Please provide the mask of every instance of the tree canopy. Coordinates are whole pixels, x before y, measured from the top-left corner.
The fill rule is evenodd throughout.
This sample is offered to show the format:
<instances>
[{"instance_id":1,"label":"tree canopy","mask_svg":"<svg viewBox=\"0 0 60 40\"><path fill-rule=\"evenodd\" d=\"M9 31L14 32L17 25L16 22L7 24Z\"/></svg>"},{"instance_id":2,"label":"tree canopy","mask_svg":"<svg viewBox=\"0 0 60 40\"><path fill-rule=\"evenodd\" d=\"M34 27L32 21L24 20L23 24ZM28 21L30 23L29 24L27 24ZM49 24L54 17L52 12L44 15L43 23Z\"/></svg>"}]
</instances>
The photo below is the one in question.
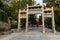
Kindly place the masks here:
<instances>
[{"instance_id":1,"label":"tree canopy","mask_svg":"<svg viewBox=\"0 0 60 40\"><path fill-rule=\"evenodd\" d=\"M21 9L21 10L26 8L26 6L27 4L32 5L34 4L34 1L32 0L21 0L15 1L17 0L11 0L11 3L9 7L10 7L10 11L9 9L11 15L10 15L13 19L17 19L18 15L18 10Z\"/></svg>"},{"instance_id":2,"label":"tree canopy","mask_svg":"<svg viewBox=\"0 0 60 40\"><path fill-rule=\"evenodd\" d=\"M46 0L44 1L48 4L46 5L50 7L53 6L55 10L60 10L60 4L57 3L60 2L60 0Z\"/></svg>"},{"instance_id":3,"label":"tree canopy","mask_svg":"<svg viewBox=\"0 0 60 40\"><path fill-rule=\"evenodd\" d=\"M60 3L59 5L60 1L60 0L45 0L47 4L47 6L53 6L54 7L55 19L56 25L60 25L60 20L59 22L60 18L59 20L60 16L59 13L60 15Z\"/></svg>"},{"instance_id":4,"label":"tree canopy","mask_svg":"<svg viewBox=\"0 0 60 40\"><path fill-rule=\"evenodd\" d=\"M0 0L0 21L5 22L9 21L8 20L8 17L7 13L4 9L4 5L5 6L2 1L3 0Z\"/></svg>"}]
</instances>

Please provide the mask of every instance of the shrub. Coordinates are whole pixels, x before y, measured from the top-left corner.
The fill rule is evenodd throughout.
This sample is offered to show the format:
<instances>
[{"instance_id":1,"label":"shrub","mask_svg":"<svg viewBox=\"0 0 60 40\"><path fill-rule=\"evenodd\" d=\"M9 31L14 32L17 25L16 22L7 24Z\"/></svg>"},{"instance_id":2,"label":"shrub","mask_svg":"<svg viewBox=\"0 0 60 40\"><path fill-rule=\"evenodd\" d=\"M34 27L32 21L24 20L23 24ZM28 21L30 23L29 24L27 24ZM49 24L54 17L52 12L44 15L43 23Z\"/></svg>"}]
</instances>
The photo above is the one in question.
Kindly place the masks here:
<instances>
[{"instance_id":1,"label":"shrub","mask_svg":"<svg viewBox=\"0 0 60 40\"><path fill-rule=\"evenodd\" d=\"M0 32L6 31L10 29L10 25L8 23L0 22Z\"/></svg>"},{"instance_id":2,"label":"shrub","mask_svg":"<svg viewBox=\"0 0 60 40\"><path fill-rule=\"evenodd\" d=\"M57 26L56 29L56 31L60 32L60 26Z\"/></svg>"},{"instance_id":3,"label":"shrub","mask_svg":"<svg viewBox=\"0 0 60 40\"><path fill-rule=\"evenodd\" d=\"M0 9L0 21L4 22L8 22L8 16L6 12Z\"/></svg>"},{"instance_id":4,"label":"shrub","mask_svg":"<svg viewBox=\"0 0 60 40\"><path fill-rule=\"evenodd\" d=\"M21 28L25 28L26 23L25 25L26 22L26 19L22 19L21 22Z\"/></svg>"},{"instance_id":5,"label":"shrub","mask_svg":"<svg viewBox=\"0 0 60 40\"><path fill-rule=\"evenodd\" d=\"M11 24L11 29L13 29L17 28L18 25L16 20L13 20Z\"/></svg>"}]
</instances>

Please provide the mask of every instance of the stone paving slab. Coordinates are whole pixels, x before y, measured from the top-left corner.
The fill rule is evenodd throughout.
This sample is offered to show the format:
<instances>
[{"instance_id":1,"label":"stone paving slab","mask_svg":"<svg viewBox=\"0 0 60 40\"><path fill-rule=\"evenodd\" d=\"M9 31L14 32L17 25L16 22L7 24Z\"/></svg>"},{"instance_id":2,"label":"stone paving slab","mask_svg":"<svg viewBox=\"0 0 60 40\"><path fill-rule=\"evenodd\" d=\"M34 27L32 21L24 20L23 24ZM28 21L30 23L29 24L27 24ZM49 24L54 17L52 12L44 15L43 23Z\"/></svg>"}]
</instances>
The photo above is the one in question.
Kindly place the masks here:
<instances>
[{"instance_id":1,"label":"stone paving slab","mask_svg":"<svg viewBox=\"0 0 60 40\"><path fill-rule=\"evenodd\" d=\"M29 33L31 32L27 33L23 33L11 38L11 39L8 40L48 40L48 37L45 35L39 32L40 33L36 32L38 33L33 32Z\"/></svg>"},{"instance_id":2,"label":"stone paving slab","mask_svg":"<svg viewBox=\"0 0 60 40\"><path fill-rule=\"evenodd\" d=\"M47 33L44 34L40 32L38 32L34 31L36 32L26 32L28 33L24 32L14 33L2 39L3 40L60 40L60 34ZM0 40L1 40L1 39L0 38Z\"/></svg>"}]
</instances>

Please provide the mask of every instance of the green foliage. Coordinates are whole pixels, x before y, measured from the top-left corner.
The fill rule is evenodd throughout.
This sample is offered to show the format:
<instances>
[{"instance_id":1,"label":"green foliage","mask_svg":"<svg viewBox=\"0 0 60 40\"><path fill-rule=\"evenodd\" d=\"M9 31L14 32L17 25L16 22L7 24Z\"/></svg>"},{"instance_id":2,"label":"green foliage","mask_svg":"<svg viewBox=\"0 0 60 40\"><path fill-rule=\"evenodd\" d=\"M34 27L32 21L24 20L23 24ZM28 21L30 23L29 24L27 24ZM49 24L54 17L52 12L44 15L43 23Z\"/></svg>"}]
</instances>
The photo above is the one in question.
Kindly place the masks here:
<instances>
[{"instance_id":1,"label":"green foliage","mask_svg":"<svg viewBox=\"0 0 60 40\"><path fill-rule=\"evenodd\" d=\"M60 26L56 26L56 31L60 32Z\"/></svg>"},{"instance_id":2,"label":"green foliage","mask_svg":"<svg viewBox=\"0 0 60 40\"><path fill-rule=\"evenodd\" d=\"M12 1L8 9L9 9L9 16L13 17L12 18L17 20L18 18L18 13L19 9L24 10L22 9L26 9L27 4L31 5L34 4L32 0L25 0L19 1L21 0L15 1L17 0L10 0ZM25 26L25 21L27 20L23 19L22 18L21 25L22 27Z\"/></svg>"},{"instance_id":3,"label":"green foliage","mask_svg":"<svg viewBox=\"0 0 60 40\"><path fill-rule=\"evenodd\" d=\"M58 2L60 2L60 0L45 0L47 4L48 8L49 7L53 6L55 10L60 10L60 5L55 3L55 1Z\"/></svg>"},{"instance_id":4,"label":"green foliage","mask_svg":"<svg viewBox=\"0 0 60 40\"><path fill-rule=\"evenodd\" d=\"M9 2L7 0L0 0L0 8L1 10L0 10L0 15L1 17L0 17L0 21L6 22L8 20L8 17L12 17L12 18L17 20L18 19L18 12L20 8L22 10L22 9L25 9L28 3L28 5L34 5L34 1L33 0L23 0L21 1L21 0L10 0L12 2L9 4ZM23 26L25 24L25 20L20 21L23 23L21 24ZM2 1L4 1L3 3ZM33 23L33 20L32 23ZM32 16L32 17L34 17ZM34 18L33 19L34 20ZM6 2L6 3L5 2ZM8 3L8 4L7 3ZM31 19L32 20L32 19ZM35 21L34 22L35 22Z\"/></svg>"},{"instance_id":5,"label":"green foliage","mask_svg":"<svg viewBox=\"0 0 60 40\"><path fill-rule=\"evenodd\" d=\"M41 25L42 23L42 16L39 16L39 21Z\"/></svg>"},{"instance_id":6,"label":"green foliage","mask_svg":"<svg viewBox=\"0 0 60 40\"><path fill-rule=\"evenodd\" d=\"M51 30L52 28L52 18L45 18L45 23L46 27L50 28Z\"/></svg>"},{"instance_id":7,"label":"green foliage","mask_svg":"<svg viewBox=\"0 0 60 40\"><path fill-rule=\"evenodd\" d=\"M35 24L36 22L36 18L35 14L31 14L30 16L29 14L29 21L31 24Z\"/></svg>"},{"instance_id":8,"label":"green foliage","mask_svg":"<svg viewBox=\"0 0 60 40\"><path fill-rule=\"evenodd\" d=\"M5 22L9 21L7 20L8 18L8 16L6 12L0 9L0 21Z\"/></svg>"},{"instance_id":9,"label":"green foliage","mask_svg":"<svg viewBox=\"0 0 60 40\"><path fill-rule=\"evenodd\" d=\"M35 1L31 0L28 0L27 4L29 5L33 5L34 3L33 2Z\"/></svg>"},{"instance_id":10,"label":"green foliage","mask_svg":"<svg viewBox=\"0 0 60 40\"><path fill-rule=\"evenodd\" d=\"M55 19L56 25L60 25L60 11L55 11Z\"/></svg>"},{"instance_id":11,"label":"green foliage","mask_svg":"<svg viewBox=\"0 0 60 40\"><path fill-rule=\"evenodd\" d=\"M55 17L55 23L56 25L60 25L60 4L54 2L57 1L55 2L60 2L60 0L45 0L48 5L46 6L50 6L50 5L54 7L55 11L54 9Z\"/></svg>"},{"instance_id":12,"label":"green foliage","mask_svg":"<svg viewBox=\"0 0 60 40\"><path fill-rule=\"evenodd\" d=\"M25 28L26 24L26 19L21 19L21 28Z\"/></svg>"},{"instance_id":13,"label":"green foliage","mask_svg":"<svg viewBox=\"0 0 60 40\"><path fill-rule=\"evenodd\" d=\"M3 9L4 5L2 1L0 0L0 9Z\"/></svg>"},{"instance_id":14,"label":"green foliage","mask_svg":"<svg viewBox=\"0 0 60 40\"><path fill-rule=\"evenodd\" d=\"M21 0L15 1L17 0L12 0L10 7L10 11L9 9L10 13L10 16L14 19L18 19L18 13L19 9L25 9L27 4L32 5L33 1L31 0L25 0L19 1Z\"/></svg>"},{"instance_id":15,"label":"green foliage","mask_svg":"<svg viewBox=\"0 0 60 40\"><path fill-rule=\"evenodd\" d=\"M47 22L50 22L53 20L50 18L46 18L45 21L45 22L49 23ZM48 20L49 21L47 21L47 20Z\"/></svg>"},{"instance_id":16,"label":"green foliage","mask_svg":"<svg viewBox=\"0 0 60 40\"><path fill-rule=\"evenodd\" d=\"M60 0L55 0L59 2L60 2Z\"/></svg>"},{"instance_id":17,"label":"green foliage","mask_svg":"<svg viewBox=\"0 0 60 40\"><path fill-rule=\"evenodd\" d=\"M47 8L48 7L54 6L54 1L52 0L45 0L47 4Z\"/></svg>"},{"instance_id":18,"label":"green foliage","mask_svg":"<svg viewBox=\"0 0 60 40\"><path fill-rule=\"evenodd\" d=\"M2 0L0 0L0 21L2 21L2 22L7 22L8 21L8 15L7 15L7 11L6 10L8 9L7 6L2 2ZM4 0L3 0L4 1Z\"/></svg>"}]
</instances>

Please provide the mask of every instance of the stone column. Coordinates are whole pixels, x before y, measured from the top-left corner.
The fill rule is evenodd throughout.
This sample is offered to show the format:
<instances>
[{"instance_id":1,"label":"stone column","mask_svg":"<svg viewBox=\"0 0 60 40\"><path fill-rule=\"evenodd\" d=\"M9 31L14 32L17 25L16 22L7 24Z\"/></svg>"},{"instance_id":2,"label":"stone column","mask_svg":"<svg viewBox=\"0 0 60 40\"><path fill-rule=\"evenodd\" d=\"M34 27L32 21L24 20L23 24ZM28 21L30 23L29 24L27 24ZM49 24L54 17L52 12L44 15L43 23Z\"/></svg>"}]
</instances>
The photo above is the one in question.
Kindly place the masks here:
<instances>
[{"instance_id":1,"label":"stone column","mask_svg":"<svg viewBox=\"0 0 60 40\"><path fill-rule=\"evenodd\" d=\"M26 16L26 28L25 32L28 32L28 5L27 3L27 7Z\"/></svg>"},{"instance_id":2,"label":"stone column","mask_svg":"<svg viewBox=\"0 0 60 40\"><path fill-rule=\"evenodd\" d=\"M18 32L22 29L21 28L20 25L21 27L20 22L20 16L21 10L19 8L18 20L18 26L17 30Z\"/></svg>"},{"instance_id":3,"label":"stone column","mask_svg":"<svg viewBox=\"0 0 60 40\"><path fill-rule=\"evenodd\" d=\"M44 20L44 5L42 5L42 27L43 31L41 32L45 33L45 29Z\"/></svg>"},{"instance_id":4,"label":"stone column","mask_svg":"<svg viewBox=\"0 0 60 40\"><path fill-rule=\"evenodd\" d=\"M8 19L9 28L11 28L11 22L9 18Z\"/></svg>"},{"instance_id":5,"label":"stone column","mask_svg":"<svg viewBox=\"0 0 60 40\"><path fill-rule=\"evenodd\" d=\"M52 8L52 29L54 33L56 33L55 26L54 14L53 7Z\"/></svg>"}]
</instances>

